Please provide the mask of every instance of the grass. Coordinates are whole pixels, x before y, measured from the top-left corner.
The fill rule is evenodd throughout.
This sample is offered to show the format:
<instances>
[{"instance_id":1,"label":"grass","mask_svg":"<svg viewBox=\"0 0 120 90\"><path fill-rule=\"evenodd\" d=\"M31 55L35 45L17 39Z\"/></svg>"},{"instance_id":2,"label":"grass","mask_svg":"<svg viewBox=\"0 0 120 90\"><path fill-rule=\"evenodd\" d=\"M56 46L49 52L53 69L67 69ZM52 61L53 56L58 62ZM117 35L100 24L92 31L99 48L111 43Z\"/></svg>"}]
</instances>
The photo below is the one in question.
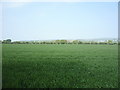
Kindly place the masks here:
<instances>
[{"instance_id":1,"label":"grass","mask_svg":"<svg viewBox=\"0 0 120 90\"><path fill-rule=\"evenodd\" d=\"M118 86L118 50L117 45L45 45L17 44L4 44L2 49L3 49L2 53L3 65L3 78L2 82L3 88L117 88Z\"/></svg>"}]
</instances>

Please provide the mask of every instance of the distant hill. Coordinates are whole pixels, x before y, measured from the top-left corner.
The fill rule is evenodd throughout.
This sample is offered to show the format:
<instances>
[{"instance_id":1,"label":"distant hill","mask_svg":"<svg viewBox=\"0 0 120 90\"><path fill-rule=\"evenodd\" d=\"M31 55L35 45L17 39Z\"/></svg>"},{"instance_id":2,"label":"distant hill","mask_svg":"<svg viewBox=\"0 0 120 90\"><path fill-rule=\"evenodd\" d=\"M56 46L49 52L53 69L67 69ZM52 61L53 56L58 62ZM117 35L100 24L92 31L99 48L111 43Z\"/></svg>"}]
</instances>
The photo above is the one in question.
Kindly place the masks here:
<instances>
[{"instance_id":1,"label":"distant hill","mask_svg":"<svg viewBox=\"0 0 120 90\"><path fill-rule=\"evenodd\" d=\"M96 39L78 39L76 40L85 41L101 41L112 40L117 41L119 39L115 38L98 38Z\"/></svg>"},{"instance_id":2,"label":"distant hill","mask_svg":"<svg viewBox=\"0 0 120 90\"><path fill-rule=\"evenodd\" d=\"M46 40L18 40L21 41L32 41L37 42L48 41L49 43L49 41L62 40L66 40L71 41L75 40L84 41L104 41L109 40L118 41L118 38L96 38L94 39L58 39Z\"/></svg>"}]
</instances>

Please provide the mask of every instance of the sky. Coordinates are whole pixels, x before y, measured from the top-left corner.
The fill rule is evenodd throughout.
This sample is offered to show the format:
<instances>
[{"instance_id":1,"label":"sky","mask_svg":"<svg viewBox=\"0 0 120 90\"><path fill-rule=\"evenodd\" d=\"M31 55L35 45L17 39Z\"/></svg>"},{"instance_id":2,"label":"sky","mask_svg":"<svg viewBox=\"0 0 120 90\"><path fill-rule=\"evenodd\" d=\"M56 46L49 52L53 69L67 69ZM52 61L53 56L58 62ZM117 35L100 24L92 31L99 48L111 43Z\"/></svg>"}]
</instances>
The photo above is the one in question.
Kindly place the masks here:
<instances>
[{"instance_id":1,"label":"sky","mask_svg":"<svg viewBox=\"0 0 120 90\"><path fill-rule=\"evenodd\" d=\"M36 2L26 3L26 4L15 2L17 3L6 2L8 3L4 3L3 8L3 18L2 16L3 22L2 24L3 28L2 35L2 39L6 39L10 38L14 41L19 40L44 40L63 39L87 39L106 38L117 38L118 36L118 3L116 2Z\"/></svg>"}]
</instances>

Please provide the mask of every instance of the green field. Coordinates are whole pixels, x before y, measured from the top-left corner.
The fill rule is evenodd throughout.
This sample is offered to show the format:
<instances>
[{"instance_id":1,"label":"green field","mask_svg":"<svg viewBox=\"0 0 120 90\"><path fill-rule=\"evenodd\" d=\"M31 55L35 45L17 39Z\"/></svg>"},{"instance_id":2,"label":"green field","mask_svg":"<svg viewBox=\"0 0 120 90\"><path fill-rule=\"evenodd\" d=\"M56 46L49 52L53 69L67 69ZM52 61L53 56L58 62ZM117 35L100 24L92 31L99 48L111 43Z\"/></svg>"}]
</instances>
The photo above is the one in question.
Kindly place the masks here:
<instances>
[{"instance_id":1,"label":"green field","mask_svg":"<svg viewBox=\"0 0 120 90\"><path fill-rule=\"evenodd\" d=\"M3 52L2 50L3 67L2 76L2 82L3 88L117 88L118 86L118 49L117 45L75 45L77 44L71 45L53 45L47 44L49 45L29 44L5 44L2 46Z\"/></svg>"}]
</instances>

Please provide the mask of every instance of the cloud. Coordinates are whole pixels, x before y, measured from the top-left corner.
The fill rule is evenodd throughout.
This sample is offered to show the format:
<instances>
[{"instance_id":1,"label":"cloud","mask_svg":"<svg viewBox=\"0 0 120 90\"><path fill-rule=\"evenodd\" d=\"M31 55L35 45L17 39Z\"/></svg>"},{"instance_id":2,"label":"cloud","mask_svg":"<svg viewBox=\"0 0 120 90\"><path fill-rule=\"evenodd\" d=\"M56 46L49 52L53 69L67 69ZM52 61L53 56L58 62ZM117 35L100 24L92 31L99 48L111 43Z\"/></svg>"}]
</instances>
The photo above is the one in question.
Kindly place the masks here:
<instances>
[{"instance_id":1,"label":"cloud","mask_svg":"<svg viewBox=\"0 0 120 90\"><path fill-rule=\"evenodd\" d=\"M0 0L0 2L3 2L6 7L20 7L25 5L29 3L36 2L117 2L120 0Z\"/></svg>"},{"instance_id":2,"label":"cloud","mask_svg":"<svg viewBox=\"0 0 120 90\"><path fill-rule=\"evenodd\" d=\"M22 3L27 2L34 2L34 0L1 0L1 2L24 2Z\"/></svg>"},{"instance_id":3,"label":"cloud","mask_svg":"<svg viewBox=\"0 0 120 90\"><path fill-rule=\"evenodd\" d=\"M1 1L5 7L20 7L32 2L34 2L34 0L1 0Z\"/></svg>"},{"instance_id":4,"label":"cloud","mask_svg":"<svg viewBox=\"0 0 120 90\"><path fill-rule=\"evenodd\" d=\"M28 3L29 2L107 2L105 1L112 2L118 2L120 0L0 0L3 2L23 2L21 3L26 2Z\"/></svg>"}]
</instances>

